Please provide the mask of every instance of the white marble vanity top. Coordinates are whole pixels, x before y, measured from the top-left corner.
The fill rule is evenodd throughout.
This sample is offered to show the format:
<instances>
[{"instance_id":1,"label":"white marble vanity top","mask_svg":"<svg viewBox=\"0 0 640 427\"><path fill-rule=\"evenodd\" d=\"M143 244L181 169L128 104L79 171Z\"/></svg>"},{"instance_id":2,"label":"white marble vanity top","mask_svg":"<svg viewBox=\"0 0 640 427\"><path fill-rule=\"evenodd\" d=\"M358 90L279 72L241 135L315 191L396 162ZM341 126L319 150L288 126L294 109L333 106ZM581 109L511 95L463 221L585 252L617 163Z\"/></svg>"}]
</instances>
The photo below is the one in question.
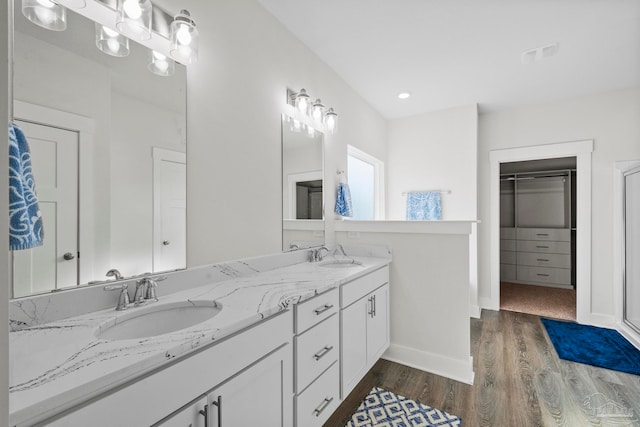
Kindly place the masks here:
<instances>
[{"instance_id":1,"label":"white marble vanity top","mask_svg":"<svg viewBox=\"0 0 640 427\"><path fill-rule=\"evenodd\" d=\"M131 308L124 312L117 312L112 308L40 325L10 333L10 397L11 425L29 424L29 420L42 419L44 414L52 415L136 378L177 358L245 328L296 304L388 264L389 258L353 257L363 264L340 268L330 268L314 263L305 262L251 275L244 273L240 277L232 271L227 272L230 279L196 287L167 295L162 293L162 282L158 287L159 304L191 300L208 300L223 307L216 317L186 329L162 335L146 338L112 341L96 338L96 334L105 322L114 322L120 313L129 313L142 308ZM214 269L233 269L232 264L220 264L210 267Z\"/></svg>"}]
</instances>

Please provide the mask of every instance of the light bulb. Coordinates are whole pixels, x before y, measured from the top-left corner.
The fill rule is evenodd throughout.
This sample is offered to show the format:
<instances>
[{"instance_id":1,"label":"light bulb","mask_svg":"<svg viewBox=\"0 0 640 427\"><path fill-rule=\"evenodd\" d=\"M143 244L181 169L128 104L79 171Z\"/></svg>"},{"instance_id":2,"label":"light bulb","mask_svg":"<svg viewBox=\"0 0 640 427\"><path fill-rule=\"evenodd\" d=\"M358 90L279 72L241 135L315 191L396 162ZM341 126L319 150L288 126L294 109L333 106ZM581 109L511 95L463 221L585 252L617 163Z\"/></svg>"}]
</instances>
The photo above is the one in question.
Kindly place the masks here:
<instances>
[{"instance_id":1,"label":"light bulb","mask_svg":"<svg viewBox=\"0 0 640 427\"><path fill-rule=\"evenodd\" d=\"M124 0L123 8L128 17L135 20L140 18L142 14L142 9L139 4L138 0Z\"/></svg>"},{"instance_id":2,"label":"light bulb","mask_svg":"<svg viewBox=\"0 0 640 427\"><path fill-rule=\"evenodd\" d=\"M55 3L49 0L37 0L38 4L48 8L52 8L55 7Z\"/></svg>"},{"instance_id":3,"label":"light bulb","mask_svg":"<svg viewBox=\"0 0 640 427\"><path fill-rule=\"evenodd\" d=\"M106 35L110 37L116 37L120 34L119 33L105 26L103 26L103 30Z\"/></svg>"},{"instance_id":4,"label":"light bulb","mask_svg":"<svg viewBox=\"0 0 640 427\"><path fill-rule=\"evenodd\" d=\"M188 45L191 43L192 39L189 29L189 25L181 24L180 27L177 32L176 37L179 43L183 45Z\"/></svg>"},{"instance_id":5,"label":"light bulb","mask_svg":"<svg viewBox=\"0 0 640 427\"><path fill-rule=\"evenodd\" d=\"M108 48L111 52L116 53L119 51L120 47L120 43L115 39L109 39L107 42L107 44Z\"/></svg>"},{"instance_id":6,"label":"light bulb","mask_svg":"<svg viewBox=\"0 0 640 427\"><path fill-rule=\"evenodd\" d=\"M156 51L153 51L152 54L155 59L158 60L163 61L161 60L166 60L167 58L165 55Z\"/></svg>"},{"instance_id":7,"label":"light bulb","mask_svg":"<svg viewBox=\"0 0 640 427\"><path fill-rule=\"evenodd\" d=\"M37 17L43 24L48 25L52 23L55 19L55 14L49 9L45 9L42 8L34 10Z\"/></svg>"},{"instance_id":8,"label":"light bulb","mask_svg":"<svg viewBox=\"0 0 640 427\"><path fill-rule=\"evenodd\" d=\"M313 138L315 134L315 129L313 127L309 126L307 127L308 135L309 137Z\"/></svg>"}]
</instances>

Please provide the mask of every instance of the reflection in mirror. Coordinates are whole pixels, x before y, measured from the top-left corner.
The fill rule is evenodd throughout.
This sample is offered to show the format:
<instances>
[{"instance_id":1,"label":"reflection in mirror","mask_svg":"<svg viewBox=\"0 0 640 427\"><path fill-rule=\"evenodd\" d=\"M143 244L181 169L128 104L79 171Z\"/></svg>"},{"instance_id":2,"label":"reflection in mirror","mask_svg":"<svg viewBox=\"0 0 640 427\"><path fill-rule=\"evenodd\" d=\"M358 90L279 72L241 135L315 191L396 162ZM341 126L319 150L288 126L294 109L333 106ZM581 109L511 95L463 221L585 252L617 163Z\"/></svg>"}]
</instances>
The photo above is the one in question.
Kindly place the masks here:
<instances>
[{"instance_id":1,"label":"reflection in mirror","mask_svg":"<svg viewBox=\"0 0 640 427\"><path fill-rule=\"evenodd\" d=\"M69 10L66 32L47 31L26 21L16 3L14 45L14 118L27 136L30 145L36 189L39 197L45 235L43 246L30 250L13 252L13 296L18 297L72 287L97 281L112 280L118 275L105 276L112 268L125 277L146 273L185 268L186 238L186 73L183 66L176 65L174 76L160 77L148 71L149 49L131 42L129 56L121 58L105 55L95 47L95 24Z\"/></svg>"},{"instance_id":2,"label":"reflection in mirror","mask_svg":"<svg viewBox=\"0 0 640 427\"><path fill-rule=\"evenodd\" d=\"M315 130L311 131L305 126L283 114L282 123L282 179L283 221L283 250L286 251L321 245L324 244L324 232L323 173L323 134Z\"/></svg>"}]
</instances>

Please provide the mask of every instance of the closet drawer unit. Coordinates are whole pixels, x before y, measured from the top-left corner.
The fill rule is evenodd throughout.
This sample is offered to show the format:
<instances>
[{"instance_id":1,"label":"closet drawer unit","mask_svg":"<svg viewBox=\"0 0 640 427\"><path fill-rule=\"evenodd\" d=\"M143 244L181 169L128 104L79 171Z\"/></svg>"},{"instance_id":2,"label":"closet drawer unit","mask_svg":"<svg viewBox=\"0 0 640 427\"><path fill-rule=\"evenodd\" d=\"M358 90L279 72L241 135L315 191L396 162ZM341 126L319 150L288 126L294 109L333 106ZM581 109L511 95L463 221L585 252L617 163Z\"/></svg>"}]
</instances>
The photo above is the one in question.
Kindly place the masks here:
<instances>
[{"instance_id":1,"label":"closet drawer unit","mask_svg":"<svg viewBox=\"0 0 640 427\"><path fill-rule=\"evenodd\" d=\"M340 403L339 398L339 363L336 362L319 378L301 394L295 397L296 407L296 427L320 427L336 409Z\"/></svg>"},{"instance_id":2,"label":"closet drawer unit","mask_svg":"<svg viewBox=\"0 0 640 427\"><path fill-rule=\"evenodd\" d=\"M555 229L540 228L517 228L517 239L520 240L554 241L563 242L570 242L570 229L554 228Z\"/></svg>"},{"instance_id":3,"label":"closet drawer unit","mask_svg":"<svg viewBox=\"0 0 640 427\"><path fill-rule=\"evenodd\" d=\"M339 316L336 314L299 336L295 337L296 347L295 361L297 374L295 379L296 393L300 393L305 388L334 362L337 361L339 353Z\"/></svg>"},{"instance_id":4,"label":"closet drawer unit","mask_svg":"<svg viewBox=\"0 0 640 427\"><path fill-rule=\"evenodd\" d=\"M299 334L335 313L337 313L339 301L339 289L336 288L315 297L300 304L295 305L295 333Z\"/></svg>"},{"instance_id":5,"label":"closet drawer unit","mask_svg":"<svg viewBox=\"0 0 640 427\"><path fill-rule=\"evenodd\" d=\"M516 256L516 252L511 251L507 251L501 250L500 255L500 264L504 264L515 265L517 257Z\"/></svg>"},{"instance_id":6,"label":"closet drawer unit","mask_svg":"<svg viewBox=\"0 0 640 427\"><path fill-rule=\"evenodd\" d=\"M500 239L516 239L516 229L514 228L507 228L503 227L501 228L500 229Z\"/></svg>"},{"instance_id":7,"label":"closet drawer unit","mask_svg":"<svg viewBox=\"0 0 640 427\"><path fill-rule=\"evenodd\" d=\"M501 239L500 242L500 250L503 251L515 251L516 249L516 240L509 240Z\"/></svg>"},{"instance_id":8,"label":"closet drawer unit","mask_svg":"<svg viewBox=\"0 0 640 427\"><path fill-rule=\"evenodd\" d=\"M570 242L542 241L518 240L517 243L517 251L520 252L551 253L562 254L571 254L571 247Z\"/></svg>"},{"instance_id":9,"label":"closet drawer unit","mask_svg":"<svg viewBox=\"0 0 640 427\"><path fill-rule=\"evenodd\" d=\"M516 280L516 266L514 265L500 264L500 280L503 281L511 281Z\"/></svg>"},{"instance_id":10,"label":"closet drawer unit","mask_svg":"<svg viewBox=\"0 0 640 427\"><path fill-rule=\"evenodd\" d=\"M524 266L517 266L517 280L524 282L533 282L566 285L571 285L571 269Z\"/></svg>"},{"instance_id":11,"label":"closet drawer unit","mask_svg":"<svg viewBox=\"0 0 640 427\"><path fill-rule=\"evenodd\" d=\"M517 264L526 266L545 267L562 268L571 269L571 257L567 254L545 254L525 252L517 252ZM501 257L501 263L503 262Z\"/></svg>"}]
</instances>

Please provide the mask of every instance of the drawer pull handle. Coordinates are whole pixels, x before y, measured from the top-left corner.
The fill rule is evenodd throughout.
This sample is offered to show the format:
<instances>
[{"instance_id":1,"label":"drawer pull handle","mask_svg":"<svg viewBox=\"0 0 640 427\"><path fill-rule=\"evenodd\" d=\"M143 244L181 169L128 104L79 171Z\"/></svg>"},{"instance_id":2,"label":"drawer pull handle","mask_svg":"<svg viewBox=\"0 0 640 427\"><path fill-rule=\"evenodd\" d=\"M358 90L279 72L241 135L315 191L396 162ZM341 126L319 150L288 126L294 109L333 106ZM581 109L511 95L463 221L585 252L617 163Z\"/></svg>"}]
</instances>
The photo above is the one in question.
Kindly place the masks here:
<instances>
[{"instance_id":1,"label":"drawer pull handle","mask_svg":"<svg viewBox=\"0 0 640 427\"><path fill-rule=\"evenodd\" d=\"M222 427L222 396L217 396L217 400L212 402L212 406L213 405L217 407L217 416L218 426L216 427Z\"/></svg>"},{"instance_id":2,"label":"drawer pull handle","mask_svg":"<svg viewBox=\"0 0 640 427\"><path fill-rule=\"evenodd\" d=\"M535 275L539 276L544 277L549 277L549 274L545 274L538 273Z\"/></svg>"},{"instance_id":3,"label":"drawer pull handle","mask_svg":"<svg viewBox=\"0 0 640 427\"><path fill-rule=\"evenodd\" d=\"M199 414L203 416L204 418L204 426L207 427L209 426L208 421L209 416L208 413L208 405L205 405L203 410L199 410Z\"/></svg>"},{"instance_id":4,"label":"drawer pull handle","mask_svg":"<svg viewBox=\"0 0 640 427\"><path fill-rule=\"evenodd\" d=\"M334 347L332 346L325 346L325 347L315 354L314 355L315 360L318 361L331 351Z\"/></svg>"},{"instance_id":5,"label":"drawer pull handle","mask_svg":"<svg viewBox=\"0 0 640 427\"><path fill-rule=\"evenodd\" d=\"M314 310L315 314L318 315L319 315L334 307L333 306L332 304L325 304L325 305Z\"/></svg>"},{"instance_id":6,"label":"drawer pull handle","mask_svg":"<svg viewBox=\"0 0 640 427\"><path fill-rule=\"evenodd\" d=\"M325 398L321 404L313 411L316 417L319 417L320 415L327 407L333 400L333 397L329 398Z\"/></svg>"},{"instance_id":7,"label":"drawer pull handle","mask_svg":"<svg viewBox=\"0 0 640 427\"><path fill-rule=\"evenodd\" d=\"M547 233L536 233L537 237L538 236L548 237L550 235Z\"/></svg>"},{"instance_id":8,"label":"drawer pull handle","mask_svg":"<svg viewBox=\"0 0 640 427\"><path fill-rule=\"evenodd\" d=\"M549 249L549 247L547 246L536 246L536 248L545 249Z\"/></svg>"},{"instance_id":9,"label":"drawer pull handle","mask_svg":"<svg viewBox=\"0 0 640 427\"><path fill-rule=\"evenodd\" d=\"M537 259L537 261L542 262L549 262L549 260L547 259Z\"/></svg>"}]
</instances>

